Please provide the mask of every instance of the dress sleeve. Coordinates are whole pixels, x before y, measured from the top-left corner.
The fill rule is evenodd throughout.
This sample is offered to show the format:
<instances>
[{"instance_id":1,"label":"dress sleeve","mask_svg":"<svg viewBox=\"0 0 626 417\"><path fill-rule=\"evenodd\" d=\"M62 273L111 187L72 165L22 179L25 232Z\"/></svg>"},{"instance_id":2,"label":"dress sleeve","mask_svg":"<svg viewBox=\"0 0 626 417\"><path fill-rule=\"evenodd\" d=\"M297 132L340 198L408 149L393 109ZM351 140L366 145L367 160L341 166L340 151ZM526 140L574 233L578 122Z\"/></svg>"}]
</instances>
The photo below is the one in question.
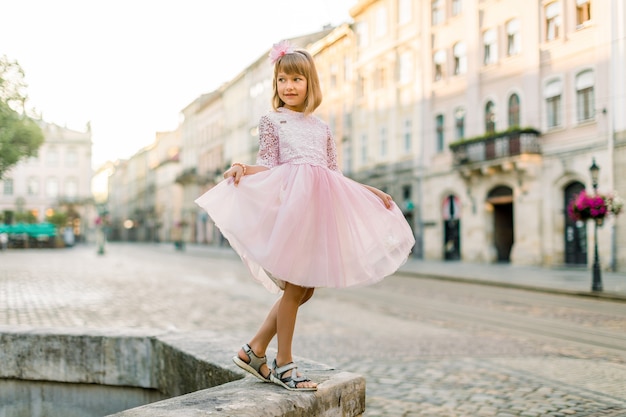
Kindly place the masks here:
<instances>
[{"instance_id":1,"label":"dress sleeve","mask_svg":"<svg viewBox=\"0 0 626 417\"><path fill-rule=\"evenodd\" d=\"M267 116L263 116L260 120L259 125L259 149L257 157L257 164L269 168L279 165L279 140L275 125L271 122Z\"/></svg>"},{"instance_id":2,"label":"dress sleeve","mask_svg":"<svg viewBox=\"0 0 626 417\"><path fill-rule=\"evenodd\" d=\"M338 165L337 156L337 151L335 141L330 131L330 128L327 128L327 156L328 168L334 171L340 172Z\"/></svg>"}]
</instances>

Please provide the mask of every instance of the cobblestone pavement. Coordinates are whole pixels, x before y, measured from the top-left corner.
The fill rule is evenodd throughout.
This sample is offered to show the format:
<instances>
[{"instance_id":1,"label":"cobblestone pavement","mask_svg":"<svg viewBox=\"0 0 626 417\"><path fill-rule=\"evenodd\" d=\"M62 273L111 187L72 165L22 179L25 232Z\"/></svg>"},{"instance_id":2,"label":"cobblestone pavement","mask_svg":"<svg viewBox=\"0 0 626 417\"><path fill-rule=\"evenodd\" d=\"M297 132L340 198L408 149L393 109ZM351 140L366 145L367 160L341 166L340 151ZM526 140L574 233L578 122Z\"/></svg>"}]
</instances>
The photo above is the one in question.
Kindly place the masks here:
<instances>
[{"instance_id":1,"label":"cobblestone pavement","mask_svg":"<svg viewBox=\"0 0 626 417\"><path fill-rule=\"evenodd\" d=\"M620 348L626 332L626 303L592 300L491 288L392 276L379 285L356 290L318 290L314 299L300 310L293 351L304 357L367 376L367 417L441 417L626 416L626 347ZM14 250L0 253L0 324L33 327L142 328L180 332L204 330L220 331L245 343L255 330L275 298L250 279L238 259L231 252L189 248L183 254L166 245L112 245L104 256L97 256L95 248L82 246L61 250ZM463 317L468 308L484 309L485 316L515 314L521 324L526 318L578 327L581 331L613 336L617 344L586 343L518 330L487 325L474 317ZM465 309L454 310L454 304Z\"/></svg>"}]
</instances>

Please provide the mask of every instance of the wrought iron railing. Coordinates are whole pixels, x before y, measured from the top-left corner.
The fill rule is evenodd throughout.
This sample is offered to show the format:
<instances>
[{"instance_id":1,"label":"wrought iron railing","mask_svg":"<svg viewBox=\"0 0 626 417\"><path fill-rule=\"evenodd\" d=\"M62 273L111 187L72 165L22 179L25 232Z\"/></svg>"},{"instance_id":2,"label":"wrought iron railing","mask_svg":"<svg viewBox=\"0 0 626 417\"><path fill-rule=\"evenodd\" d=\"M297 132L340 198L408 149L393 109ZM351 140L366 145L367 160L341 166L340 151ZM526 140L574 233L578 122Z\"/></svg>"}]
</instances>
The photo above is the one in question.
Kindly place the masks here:
<instances>
[{"instance_id":1,"label":"wrought iron railing","mask_svg":"<svg viewBox=\"0 0 626 417\"><path fill-rule=\"evenodd\" d=\"M450 149L453 153L455 165L461 165L492 160L526 154L541 154L541 148L539 139L540 135L538 131L534 129L519 129L496 133L487 136L474 138L463 141L456 142L450 145Z\"/></svg>"}]
</instances>

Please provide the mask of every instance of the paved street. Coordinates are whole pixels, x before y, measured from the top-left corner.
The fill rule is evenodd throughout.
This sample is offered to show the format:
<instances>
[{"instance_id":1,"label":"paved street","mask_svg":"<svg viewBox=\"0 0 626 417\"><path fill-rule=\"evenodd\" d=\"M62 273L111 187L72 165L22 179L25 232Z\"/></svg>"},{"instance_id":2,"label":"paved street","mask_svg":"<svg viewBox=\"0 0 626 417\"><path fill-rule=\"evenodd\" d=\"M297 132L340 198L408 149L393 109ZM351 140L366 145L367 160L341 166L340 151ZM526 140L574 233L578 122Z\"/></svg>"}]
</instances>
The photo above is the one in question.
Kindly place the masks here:
<instances>
[{"instance_id":1,"label":"paved street","mask_svg":"<svg viewBox=\"0 0 626 417\"><path fill-rule=\"evenodd\" d=\"M374 286L345 290L322 290L300 311L293 350L299 355L367 377L367 417L582 416L626 416L626 302L429 279L398 274ZM98 256L94 247L79 246L60 250L14 250L0 253L0 324L30 327L142 328L179 332L208 330L221 332L236 341L247 342L276 297L251 280L237 257L230 251L191 246L181 253L169 245L110 244L106 256Z\"/></svg>"}]
</instances>

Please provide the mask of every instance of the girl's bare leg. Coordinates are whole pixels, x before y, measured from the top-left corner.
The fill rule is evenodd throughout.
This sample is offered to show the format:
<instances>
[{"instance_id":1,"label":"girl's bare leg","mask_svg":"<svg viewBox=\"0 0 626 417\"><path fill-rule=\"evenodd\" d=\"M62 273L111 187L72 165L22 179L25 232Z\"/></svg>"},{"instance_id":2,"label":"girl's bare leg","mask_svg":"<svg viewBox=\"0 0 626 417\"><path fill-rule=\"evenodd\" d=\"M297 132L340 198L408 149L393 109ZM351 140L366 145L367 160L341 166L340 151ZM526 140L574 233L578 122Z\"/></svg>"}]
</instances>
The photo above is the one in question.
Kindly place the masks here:
<instances>
[{"instance_id":1,"label":"girl's bare leg","mask_svg":"<svg viewBox=\"0 0 626 417\"><path fill-rule=\"evenodd\" d=\"M283 366L293 361L292 354L292 343L296 320L299 306L311 297L313 292L309 293L311 289L287 283L277 311L277 318L276 322L277 326L278 348L276 363L278 367ZM298 388L312 388L318 385L310 381L297 384ZM290 370L283 375L283 377L290 376Z\"/></svg>"},{"instance_id":2,"label":"girl's bare leg","mask_svg":"<svg viewBox=\"0 0 626 417\"><path fill-rule=\"evenodd\" d=\"M291 358L291 341L293 337L293 330L295 327L295 317L297 314L297 307L303 304L311 298L314 292L314 288L305 288L286 283L285 293L277 300L269 312L261 326L249 343L252 350L257 356L261 357L265 356L267 347L273 338L278 332L278 324L279 310L287 292L287 286L304 290L304 295L295 297L300 299L299 303L296 307L295 313L293 313L293 323L291 326L291 334L289 337L288 357ZM278 349L281 359L277 358L277 362L282 365L293 361L290 358L288 362L282 362L281 349L281 336L279 333L279 345ZM270 371L266 364L260 368L260 372L264 377L269 375ZM239 358L245 361L250 360L242 349L238 354ZM289 299L293 298L292 289L289 289Z\"/></svg>"}]
</instances>

